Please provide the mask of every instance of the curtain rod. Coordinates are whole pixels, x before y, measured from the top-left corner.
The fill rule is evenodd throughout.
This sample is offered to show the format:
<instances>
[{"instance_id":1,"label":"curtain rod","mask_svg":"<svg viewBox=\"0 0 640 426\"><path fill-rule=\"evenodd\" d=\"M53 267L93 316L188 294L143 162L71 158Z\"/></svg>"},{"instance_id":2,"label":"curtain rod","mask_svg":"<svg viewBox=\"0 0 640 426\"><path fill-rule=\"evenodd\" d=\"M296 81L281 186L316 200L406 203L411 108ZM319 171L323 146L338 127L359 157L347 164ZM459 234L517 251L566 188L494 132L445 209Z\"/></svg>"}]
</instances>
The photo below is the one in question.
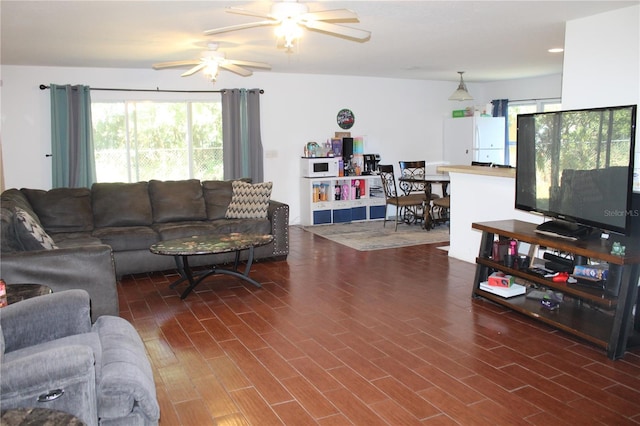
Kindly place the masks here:
<instances>
[{"instance_id":1,"label":"curtain rod","mask_svg":"<svg viewBox=\"0 0 640 426\"><path fill-rule=\"evenodd\" d=\"M162 90L158 88L154 89L132 89L110 88L98 88L90 87L90 90L105 91L127 91L136 92L160 92L183 93L222 93L226 91L224 90L175 90ZM50 86L42 84L39 87L41 90L50 89ZM259 94L264 94L264 89L259 89Z\"/></svg>"},{"instance_id":2,"label":"curtain rod","mask_svg":"<svg viewBox=\"0 0 640 426\"><path fill-rule=\"evenodd\" d=\"M508 99L509 102L517 102L532 101L551 100L557 100L562 98L556 97L548 97L546 98L542 98L522 99Z\"/></svg>"}]
</instances>

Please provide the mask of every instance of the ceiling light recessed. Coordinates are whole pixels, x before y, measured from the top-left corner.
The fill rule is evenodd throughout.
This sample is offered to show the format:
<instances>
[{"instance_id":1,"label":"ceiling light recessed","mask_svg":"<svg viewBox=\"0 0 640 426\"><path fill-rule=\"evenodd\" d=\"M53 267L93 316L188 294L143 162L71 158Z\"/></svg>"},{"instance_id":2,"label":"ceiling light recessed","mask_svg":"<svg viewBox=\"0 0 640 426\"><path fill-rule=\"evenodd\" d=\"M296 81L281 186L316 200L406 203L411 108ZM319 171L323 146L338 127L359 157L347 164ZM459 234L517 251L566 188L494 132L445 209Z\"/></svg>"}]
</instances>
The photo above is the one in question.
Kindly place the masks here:
<instances>
[{"instance_id":1,"label":"ceiling light recessed","mask_svg":"<svg viewBox=\"0 0 640 426\"><path fill-rule=\"evenodd\" d=\"M565 50L562 48L551 48L547 50L549 51L547 52L552 53L561 53Z\"/></svg>"}]
</instances>

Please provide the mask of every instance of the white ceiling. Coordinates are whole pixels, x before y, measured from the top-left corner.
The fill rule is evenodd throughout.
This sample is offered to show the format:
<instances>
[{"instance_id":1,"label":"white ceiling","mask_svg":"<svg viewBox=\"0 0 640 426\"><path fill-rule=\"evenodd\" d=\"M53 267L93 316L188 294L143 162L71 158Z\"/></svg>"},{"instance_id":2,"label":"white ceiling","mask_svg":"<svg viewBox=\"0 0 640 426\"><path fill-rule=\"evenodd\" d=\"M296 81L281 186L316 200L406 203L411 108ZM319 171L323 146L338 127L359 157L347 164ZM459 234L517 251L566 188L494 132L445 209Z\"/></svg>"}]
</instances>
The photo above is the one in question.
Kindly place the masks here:
<instances>
[{"instance_id":1,"label":"white ceiling","mask_svg":"<svg viewBox=\"0 0 640 426\"><path fill-rule=\"evenodd\" d=\"M564 46L564 30L566 21L638 4L640 0L624 1L326 1L307 2L310 12L348 7L358 13L360 23L346 25L372 31L370 41L361 43L306 30L298 51L290 55L277 48L271 27L254 28L210 36L203 36L203 30L257 21L262 19L225 12L225 7L230 6L267 12L271 3L264 1L247 2L243 1L14 1L2 0L0 4L1 24L0 64L15 65L80 67L150 68L154 62L197 59L210 42L217 41L227 58L270 63L272 72L369 76L412 79L457 80L456 70L465 71L465 80L479 82L557 74L562 70L563 54L549 54L546 49ZM173 69L158 72L179 74L185 70Z\"/></svg>"}]
</instances>

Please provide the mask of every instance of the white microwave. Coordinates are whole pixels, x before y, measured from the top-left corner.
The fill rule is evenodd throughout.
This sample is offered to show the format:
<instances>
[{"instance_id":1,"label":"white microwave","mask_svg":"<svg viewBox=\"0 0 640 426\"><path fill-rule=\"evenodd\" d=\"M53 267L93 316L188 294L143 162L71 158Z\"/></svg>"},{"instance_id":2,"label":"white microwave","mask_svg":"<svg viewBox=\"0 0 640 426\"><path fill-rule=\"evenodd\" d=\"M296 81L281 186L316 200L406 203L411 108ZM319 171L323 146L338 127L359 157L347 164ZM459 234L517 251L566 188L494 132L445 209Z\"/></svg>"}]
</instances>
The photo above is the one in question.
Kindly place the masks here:
<instances>
[{"instance_id":1,"label":"white microwave","mask_svg":"<svg viewBox=\"0 0 640 426\"><path fill-rule=\"evenodd\" d=\"M337 177L339 174L339 159L334 157L316 157L312 158L301 158L301 177Z\"/></svg>"}]
</instances>

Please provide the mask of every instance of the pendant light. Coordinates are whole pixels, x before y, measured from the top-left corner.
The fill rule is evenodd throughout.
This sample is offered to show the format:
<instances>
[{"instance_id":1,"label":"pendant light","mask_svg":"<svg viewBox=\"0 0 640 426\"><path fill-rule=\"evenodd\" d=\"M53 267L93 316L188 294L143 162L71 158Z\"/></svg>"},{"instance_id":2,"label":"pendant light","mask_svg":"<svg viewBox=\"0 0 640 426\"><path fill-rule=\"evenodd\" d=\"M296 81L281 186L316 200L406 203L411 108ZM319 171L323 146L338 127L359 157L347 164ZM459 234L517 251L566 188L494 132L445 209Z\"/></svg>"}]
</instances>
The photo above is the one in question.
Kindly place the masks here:
<instances>
[{"instance_id":1,"label":"pendant light","mask_svg":"<svg viewBox=\"0 0 640 426\"><path fill-rule=\"evenodd\" d=\"M465 101L466 100L473 100L473 98L468 92L465 84L463 79L463 75L464 71L457 71L460 75L460 82L458 87L454 93L449 97L449 100Z\"/></svg>"}]
</instances>

